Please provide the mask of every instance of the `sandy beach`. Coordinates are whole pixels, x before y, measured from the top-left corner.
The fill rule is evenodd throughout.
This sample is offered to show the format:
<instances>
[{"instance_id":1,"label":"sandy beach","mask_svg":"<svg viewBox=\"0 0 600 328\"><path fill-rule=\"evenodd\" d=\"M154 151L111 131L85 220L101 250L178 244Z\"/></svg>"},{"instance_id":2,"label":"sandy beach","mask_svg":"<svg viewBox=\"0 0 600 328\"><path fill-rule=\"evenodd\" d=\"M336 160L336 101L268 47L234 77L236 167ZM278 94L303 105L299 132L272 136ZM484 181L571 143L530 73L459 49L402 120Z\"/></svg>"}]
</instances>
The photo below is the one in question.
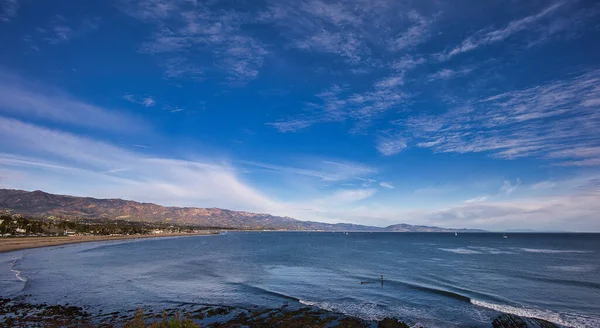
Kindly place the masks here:
<instances>
[{"instance_id":1,"label":"sandy beach","mask_svg":"<svg viewBox=\"0 0 600 328\"><path fill-rule=\"evenodd\" d=\"M214 233L206 231L208 232L188 233L162 234L134 235L95 236L81 236L47 237L30 237L0 238L0 253L25 249L53 246L57 246L69 244L100 241L121 240L131 239L150 238L173 237L203 235L208 235Z\"/></svg>"}]
</instances>

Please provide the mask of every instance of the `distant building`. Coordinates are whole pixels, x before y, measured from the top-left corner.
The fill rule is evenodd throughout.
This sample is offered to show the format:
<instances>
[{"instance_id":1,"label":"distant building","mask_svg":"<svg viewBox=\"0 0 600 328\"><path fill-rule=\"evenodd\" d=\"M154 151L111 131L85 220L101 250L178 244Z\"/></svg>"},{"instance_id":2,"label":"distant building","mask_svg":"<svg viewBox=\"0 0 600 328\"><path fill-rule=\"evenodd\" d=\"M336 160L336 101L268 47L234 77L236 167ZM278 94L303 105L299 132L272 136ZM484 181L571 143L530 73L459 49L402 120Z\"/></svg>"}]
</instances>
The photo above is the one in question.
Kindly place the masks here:
<instances>
[{"instance_id":1,"label":"distant building","mask_svg":"<svg viewBox=\"0 0 600 328\"><path fill-rule=\"evenodd\" d=\"M18 228L14 230L16 231L14 232L19 233L24 233L22 234L26 233L26 229L20 228Z\"/></svg>"},{"instance_id":2,"label":"distant building","mask_svg":"<svg viewBox=\"0 0 600 328\"><path fill-rule=\"evenodd\" d=\"M76 233L75 231L65 230L64 235L71 236L75 235Z\"/></svg>"},{"instance_id":3,"label":"distant building","mask_svg":"<svg viewBox=\"0 0 600 328\"><path fill-rule=\"evenodd\" d=\"M155 229L150 232L153 234L161 234L165 232L163 230Z\"/></svg>"}]
</instances>

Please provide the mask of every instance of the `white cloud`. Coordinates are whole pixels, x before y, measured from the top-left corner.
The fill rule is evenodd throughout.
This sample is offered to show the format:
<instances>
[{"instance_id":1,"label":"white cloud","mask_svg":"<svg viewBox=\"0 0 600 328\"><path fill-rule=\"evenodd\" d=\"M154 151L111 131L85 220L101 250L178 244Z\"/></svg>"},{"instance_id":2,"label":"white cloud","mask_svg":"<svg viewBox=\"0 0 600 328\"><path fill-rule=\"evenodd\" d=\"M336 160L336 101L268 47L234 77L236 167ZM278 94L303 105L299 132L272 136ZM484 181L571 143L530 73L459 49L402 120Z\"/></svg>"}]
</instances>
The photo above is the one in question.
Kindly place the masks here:
<instances>
[{"instance_id":1,"label":"white cloud","mask_svg":"<svg viewBox=\"0 0 600 328\"><path fill-rule=\"evenodd\" d=\"M280 132L284 133L289 132L296 132L305 128L309 127L314 124L319 122L317 121L301 119L291 119L291 120L276 122L270 122L265 124L271 126L272 126Z\"/></svg>"},{"instance_id":2,"label":"white cloud","mask_svg":"<svg viewBox=\"0 0 600 328\"><path fill-rule=\"evenodd\" d=\"M126 100L132 103L138 104L143 106L146 107L152 107L156 105L156 101L153 97L149 96L146 96L142 98L139 98L131 94L126 94L122 97Z\"/></svg>"},{"instance_id":3,"label":"white cloud","mask_svg":"<svg viewBox=\"0 0 600 328\"><path fill-rule=\"evenodd\" d=\"M391 66L392 69L403 72L410 70L426 63L425 59L421 57L415 58L413 56L407 55L402 58L393 62Z\"/></svg>"},{"instance_id":4,"label":"white cloud","mask_svg":"<svg viewBox=\"0 0 600 328\"><path fill-rule=\"evenodd\" d=\"M101 197L118 197L143 201L156 202L167 205L221 207L259 211L277 211L281 209L281 205L240 180L231 166L208 161L193 161L154 157L127 150L104 142L72 134L44 128L10 119L0 118L0 139L11 140L11 144L1 144L0 151L11 151L0 155L0 165L27 176L27 179L15 179L11 176L7 177L11 186L26 189L42 189L52 192Z\"/></svg>"},{"instance_id":5,"label":"white cloud","mask_svg":"<svg viewBox=\"0 0 600 328\"><path fill-rule=\"evenodd\" d=\"M0 20L4 22L10 22L17 14L20 8L20 0L4 0L0 1Z\"/></svg>"},{"instance_id":6,"label":"white cloud","mask_svg":"<svg viewBox=\"0 0 600 328\"><path fill-rule=\"evenodd\" d=\"M448 194L454 192L458 189L458 187L453 185L438 185L434 186L430 186L422 187L417 189L413 192L415 195L438 196Z\"/></svg>"},{"instance_id":7,"label":"white cloud","mask_svg":"<svg viewBox=\"0 0 600 328\"><path fill-rule=\"evenodd\" d=\"M467 38L458 46L443 54L440 54L439 59L446 60L462 53L472 51L482 46L502 41L517 33L529 28L533 26L544 18L556 12L560 7L564 5L564 2L557 2L547 7L535 14L516 20L509 22L504 28L490 31L482 30Z\"/></svg>"},{"instance_id":8,"label":"white cloud","mask_svg":"<svg viewBox=\"0 0 600 328\"><path fill-rule=\"evenodd\" d=\"M155 106L156 102L152 97L147 97L143 99L142 100L142 104L146 107L150 107Z\"/></svg>"},{"instance_id":9,"label":"white cloud","mask_svg":"<svg viewBox=\"0 0 600 328\"><path fill-rule=\"evenodd\" d=\"M333 202L334 204L341 203L352 203L366 199L372 196L377 193L377 190L373 188L367 189L355 189L341 190L336 192L331 196L327 199L327 203Z\"/></svg>"},{"instance_id":10,"label":"white cloud","mask_svg":"<svg viewBox=\"0 0 600 328\"><path fill-rule=\"evenodd\" d=\"M259 22L275 29L293 48L318 54L329 54L339 57L346 63L354 67L359 65L363 68L379 67L383 60L381 53L395 53L408 50L429 39L431 19L411 8L406 3L394 1L382 1L370 2L361 0L333 1L312 0L304 2L284 1L268 1L268 8L257 16ZM360 74L365 71L353 68L348 71Z\"/></svg>"},{"instance_id":11,"label":"white cloud","mask_svg":"<svg viewBox=\"0 0 600 328\"><path fill-rule=\"evenodd\" d=\"M412 11L407 14L409 21L414 24L405 31L401 33L398 37L393 38L390 42L390 46L391 50L397 51L402 50L413 47L425 41L429 38L430 33L429 29L430 21L422 16L418 12Z\"/></svg>"},{"instance_id":12,"label":"white cloud","mask_svg":"<svg viewBox=\"0 0 600 328\"><path fill-rule=\"evenodd\" d=\"M221 207L242 210L259 211L292 216L300 219L387 225L401 222L449 227L468 227L490 229L523 228L552 229L564 229L578 231L600 231L598 219L600 190L597 176L580 177L563 181L554 181L556 189L571 194L515 199L510 202L491 202L482 196L469 201L444 208L411 210L372 203L370 199L377 194L376 188L340 189L305 202L298 201L282 202L269 197L240 179L235 167L212 160L183 160L157 157L127 150L101 141L37 126L2 117L0 121L0 139L12 141L0 146L0 171L3 186L25 189L40 189L57 193L99 197L117 197L177 206ZM348 181L373 171L357 164L325 161L320 165L331 168L313 172L295 168L263 165L252 165L288 174L309 176L324 181ZM520 183L518 179L516 183L507 181L501 189L506 193Z\"/></svg>"},{"instance_id":13,"label":"white cloud","mask_svg":"<svg viewBox=\"0 0 600 328\"><path fill-rule=\"evenodd\" d=\"M120 7L123 11L135 18L154 26L154 34L151 40L142 46L142 51L147 53L166 56L165 65L167 77L185 77L198 78L205 69L195 58L200 54L205 57L212 57L218 68L225 73L229 82L233 84L243 84L257 77L266 56L270 53L260 41L246 33L243 25L252 19L252 14L234 10L219 9L208 4L189 1L173 0L156 1L152 0L142 0L140 1L127 1Z\"/></svg>"},{"instance_id":14,"label":"white cloud","mask_svg":"<svg viewBox=\"0 0 600 328\"><path fill-rule=\"evenodd\" d=\"M305 168L290 166L247 161L241 161L242 164L264 169L274 173L278 173L300 175L316 178L323 181L344 181L356 179L363 179L363 177L372 175L378 172L376 169L362 164L349 162L326 161L322 160L318 161L310 161L307 163Z\"/></svg>"},{"instance_id":15,"label":"white cloud","mask_svg":"<svg viewBox=\"0 0 600 328\"><path fill-rule=\"evenodd\" d=\"M404 84L403 77L402 75L395 75L397 76L393 76L382 79L376 82L374 85L377 88L385 89L389 88L393 88L401 85Z\"/></svg>"},{"instance_id":16,"label":"white cloud","mask_svg":"<svg viewBox=\"0 0 600 328\"><path fill-rule=\"evenodd\" d=\"M391 183L387 182L380 182L380 186L386 188L391 189L395 189L395 188Z\"/></svg>"},{"instance_id":17,"label":"white cloud","mask_svg":"<svg viewBox=\"0 0 600 328\"><path fill-rule=\"evenodd\" d=\"M506 195L509 195L516 191L521 183L520 179L517 179L514 185L511 181L507 180L505 180L501 188L500 187L500 192Z\"/></svg>"},{"instance_id":18,"label":"white cloud","mask_svg":"<svg viewBox=\"0 0 600 328\"><path fill-rule=\"evenodd\" d=\"M533 190L546 190L555 188L557 185L557 183L550 181L543 181L541 182L536 183L530 187Z\"/></svg>"},{"instance_id":19,"label":"white cloud","mask_svg":"<svg viewBox=\"0 0 600 328\"><path fill-rule=\"evenodd\" d=\"M382 80L380 84L374 85L372 89L362 92L349 93L346 89L334 84L329 88L315 95L321 101L308 104L305 109L306 113L277 122L267 123L273 126L281 132L295 132L313 125L317 124L333 122L340 122L348 120L355 123L354 127L351 132L359 132L365 129L371 125L373 121L379 118L386 112L391 109L404 103L409 96L393 87L401 83L401 79L397 76L390 79Z\"/></svg>"},{"instance_id":20,"label":"white cloud","mask_svg":"<svg viewBox=\"0 0 600 328\"><path fill-rule=\"evenodd\" d=\"M456 69L451 69L445 68L433 74L429 75L429 81L440 80L445 80L466 75L472 71L472 69L470 68Z\"/></svg>"},{"instance_id":21,"label":"white cloud","mask_svg":"<svg viewBox=\"0 0 600 328\"><path fill-rule=\"evenodd\" d=\"M577 76L562 80L482 98L466 100L467 105L458 106L450 109L446 112L435 116L426 115L410 116L406 119L395 121L403 132L415 139L417 146L431 149L437 152L454 152L458 153L485 152L495 157L510 159L525 157L544 157L554 161L559 165L567 165L590 166L599 164L600 153L598 149L600 145L596 136L600 128L600 106L589 105L588 100L600 97L600 89L596 87L600 82L600 69Z\"/></svg>"},{"instance_id":22,"label":"white cloud","mask_svg":"<svg viewBox=\"0 0 600 328\"><path fill-rule=\"evenodd\" d=\"M488 196L480 196L470 199L464 201L464 203L475 203L484 202L490 197Z\"/></svg>"},{"instance_id":23,"label":"white cloud","mask_svg":"<svg viewBox=\"0 0 600 328\"><path fill-rule=\"evenodd\" d=\"M82 18L74 22L69 20L63 16L56 14L49 24L44 27L39 27L35 29L35 32L27 36L28 42L32 43L32 47L39 47L34 43L37 41L41 41L53 45L69 43L71 40L82 37L93 32L99 28L102 21L99 17L89 18Z\"/></svg>"},{"instance_id":24,"label":"white cloud","mask_svg":"<svg viewBox=\"0 0 600 328\"><path fill-rule=\"evenodd\" d=\"M529 228L542 229L552 229L576 231L600 231L600 225L594 213L600 209L597 200L599 196L597 192L568 196L563 196L532 198L509 202L497 202L471 203L428 212L413 213L418 219L444 226L457 226L490 229Z\"/></svg>"},{"instance_id":25,"label":"white cloud","mask_svg":"<svg viewBox=\"0 0 600 328\"><path fill-rule=\"evenodd\" d=\"M136 131L144 130L148 128L146 123L124 112L89 104L73 97L60 90L37 83L26 81L12 74L0 71L0 113L17 117L31 119L40 119L72 125L90 127L103 130Z\"/></svg>"},{"instance_id":26,"label":"white cloud","mask_svg":"<svg viewBox=\"0 0 600 328\"><path fill-rule=\"evenodd\" d=\"M378 137L376 144L376 147L379 152L380 153L385 156L390 156L395 155L399 153L407 147L406 141L399 136L388 135Z\"/></svg>"}]
</instances>

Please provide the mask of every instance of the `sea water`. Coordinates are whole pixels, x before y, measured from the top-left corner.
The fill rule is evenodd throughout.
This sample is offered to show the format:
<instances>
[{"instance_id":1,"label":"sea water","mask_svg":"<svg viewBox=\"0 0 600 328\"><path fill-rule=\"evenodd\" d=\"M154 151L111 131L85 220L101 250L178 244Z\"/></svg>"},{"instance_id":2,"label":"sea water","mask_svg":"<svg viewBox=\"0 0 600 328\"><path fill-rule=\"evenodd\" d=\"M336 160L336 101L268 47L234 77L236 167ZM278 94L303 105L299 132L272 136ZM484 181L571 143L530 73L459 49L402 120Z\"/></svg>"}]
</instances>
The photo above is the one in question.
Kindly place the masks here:
<instances>
[{"instance_id":1,"label":"sea water","mask_svg":"<svg viewBox=\"0 0 600 328\"><path fill-rule=\"evenodd\" d=\"M411 324L419 323L428 327L489 327L492 320L501 312L542 319L570 327L600 327L600 234L514 234L476 233L426 233L230 232L221 235L149 239L130 241L92 243L28 250L0 254L0 296L24 299L28 301L89 306L91 312L128 310L143 307L159 308L207 304L273 308L287 304L307 305L368 319L395 317Z\"/></svg>"}]
</instances>

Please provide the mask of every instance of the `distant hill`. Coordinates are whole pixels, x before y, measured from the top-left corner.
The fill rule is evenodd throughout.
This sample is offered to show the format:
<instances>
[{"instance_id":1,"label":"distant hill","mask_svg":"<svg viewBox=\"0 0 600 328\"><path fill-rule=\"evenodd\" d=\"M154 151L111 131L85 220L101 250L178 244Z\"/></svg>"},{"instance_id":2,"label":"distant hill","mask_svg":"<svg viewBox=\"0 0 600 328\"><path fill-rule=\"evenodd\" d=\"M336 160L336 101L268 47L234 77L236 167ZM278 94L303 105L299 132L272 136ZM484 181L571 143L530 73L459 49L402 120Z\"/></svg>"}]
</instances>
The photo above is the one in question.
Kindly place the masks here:
<instances>
[{"instance_id":1,"label":"distant hill","mask_svg":"<svg viewBox=\"0 0 600 328\"><path fill-rule=\"evenodd\" d=\"M403 224L397 224L395 225L391 225L385 228L386 231L401 232L485 232L485 230L473 229L447 229L438 227L430 226L415 225Z\"/></svg>"},{"instance_id":2,"label":"distant hill","mask_svg":"<svg viewBox=\"0 0 600 328\"><path fill-rule=\"evenodd\" d=\"M465 229L446 229L437 227L415 226L404 224L393 225L385 228L342 223L334 224L297 220L289 217L283 217L264 214L213 208L173 207L167 207L150 203L143 203L119 199L101 199L51 194L38 190L30 192L21 190L5 189L0 189L0 209L37 216L54 216L75 219L75 218L121 220L152 222L162 222L203 227L216 227L246 229L310 230L341 231L386 231L409 232L475 232L483 230Z\"/></svg>"}]
</instances>

